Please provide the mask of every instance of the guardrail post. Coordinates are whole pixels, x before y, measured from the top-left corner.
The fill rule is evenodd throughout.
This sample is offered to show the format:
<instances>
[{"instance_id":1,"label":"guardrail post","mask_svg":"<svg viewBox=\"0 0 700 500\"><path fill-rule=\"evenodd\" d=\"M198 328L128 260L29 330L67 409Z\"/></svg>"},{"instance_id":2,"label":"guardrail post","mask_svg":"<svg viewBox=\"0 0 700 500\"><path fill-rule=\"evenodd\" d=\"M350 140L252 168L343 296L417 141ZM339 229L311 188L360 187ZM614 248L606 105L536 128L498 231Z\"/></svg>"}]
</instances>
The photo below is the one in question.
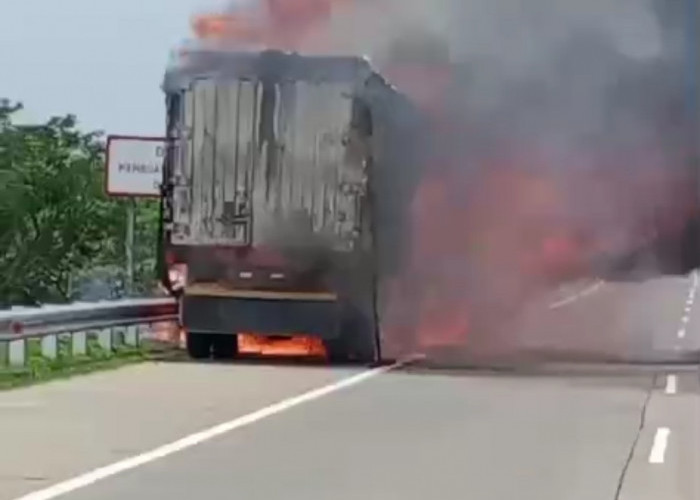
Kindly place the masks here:
<instances>
[{"instance_id":1,"label":"guardrail post","mask_svg":"<svg viewBox=\"0 0 700 500\"><path fill-rule=\"evenodd\" d=\"M9 366L25 366L26 360L26 352L27 348L25 339L21 339L20 340L10 341L8 349Z\"/></svg>"},{"instance_id":2,"label":"guardrail post","mask_svg":"<svg viewBox=\"0 0 700 500\"><path fill-rule=\"evenodd\" d=\"M126 331L124 337L124 343L129 346L138 347L140 339L139 330L139 326L135 325L131 325L126 328Z\"/></svg>"},{"instance_id":3,"label":"guardrail post","mask_svg":"<svg viewBox=\"0 0 700 500\"><path fill-rule=\"evenodd\" d=\"M76 356L87 355L87 334L83 331L78 332L74 332L71 337L71 350L73 355Z\"/></svg>"},{"instance_id":4,"label":"guardrail post","mask_svg":"<svg viewBox=\"0 0 700 500\"><path fill-rule=\"evenodd\" d=\"M42 356L51 359L56 359L58 354L58 335L49 335L41 338L41 350Z\"/></svg>"},{"instance_id":5,"label":"guardrail post","mask_svg":"<svg viewBox=\"0 0 700 500\"><path fill-rule=\"evenodd\" d=\"M153 339L153 331L150 323L147 324L143 324L139 325L139 331L138 329L139 337L139 342L143 342L145 338L146 339L151 340Z\"/></svg>"},{"instance_id":6,"label":"guardrail post","mask_svg":"<svg viewBox=\"0 0 700 500\"><path fill-rule=\"evenodd\" d=\"M124 345L125 341L124 342L125 332L125 327L121 326L112 328L112 341L113 349L115 350L120 347Z\"/></svg>"},{"instance_id":7,"label":"guardrail post","mask_svg":"<svg viewBox=\"0 0 700 500\"><path fill-rule=\"evenodd\" d=\"M98 342L101 348L108 352L112 352L112 346L113 342L112 335L112 330L113 329L110 328L101 330L98 334Z\"/></svg>"}]
</instances>

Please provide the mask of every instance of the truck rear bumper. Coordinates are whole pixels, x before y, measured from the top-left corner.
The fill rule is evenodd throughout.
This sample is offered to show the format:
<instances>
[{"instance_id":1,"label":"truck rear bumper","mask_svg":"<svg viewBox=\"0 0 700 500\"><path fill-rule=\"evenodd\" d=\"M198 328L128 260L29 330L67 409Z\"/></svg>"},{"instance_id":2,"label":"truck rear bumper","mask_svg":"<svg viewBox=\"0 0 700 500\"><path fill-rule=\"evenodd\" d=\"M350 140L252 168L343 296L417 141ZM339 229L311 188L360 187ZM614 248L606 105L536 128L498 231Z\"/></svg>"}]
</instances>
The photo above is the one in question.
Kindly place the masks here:
<instances>
[{"instance_id":1,"label":"truck rear bumper","mask_svg":"<svg viewBox=\"0 0 700 500\"><path fill-rule=\"evenodd\" d=\"M340 332L341 307L338 301L267 299L193 295L183 295L182 300L182 322L187 331L228 334L239 333L252 333L268 335L310 335L325 339L333 339L338 337Z\"/></svg>"}]
</instances>

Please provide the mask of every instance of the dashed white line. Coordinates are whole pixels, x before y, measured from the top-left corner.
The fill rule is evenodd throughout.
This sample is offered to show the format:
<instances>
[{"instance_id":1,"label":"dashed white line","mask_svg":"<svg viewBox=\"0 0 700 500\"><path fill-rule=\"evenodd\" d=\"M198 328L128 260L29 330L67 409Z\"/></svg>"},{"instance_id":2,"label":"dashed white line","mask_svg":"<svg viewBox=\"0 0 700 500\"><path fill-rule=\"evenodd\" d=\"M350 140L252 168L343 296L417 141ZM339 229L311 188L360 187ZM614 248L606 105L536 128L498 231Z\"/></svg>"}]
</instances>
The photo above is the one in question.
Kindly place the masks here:
<instances>
[{"instance_id":1,"label":"dashed white line","mask_svg":"<svg viewBox=\"0 0 700 500\"><path fill-rule=\"evenodd\" d=\"M694 303L696 290L697 290L699 282L698 272L694 271L691 275L692 281L692 285L690 288L688 297L685 303L684 314L681 319L682 327L678 330L677 335L678 339L683 339L686 335L686 326L690 320L690 316ZM678 345L673 346L676 350L680 350L680 346Z\"/></svg>"},{"instance_id":2,"label":"dashed white line","mask_svg":"<svg viewBox=\"0 0 700 500\"><path fill-rule=\"evenodd\" d=\"M416 359L414 357L396 363L392 365L374 368L321 387L281 401L253 412L187 436L144 453L127 458L99 468L67 480L22 496L15 500L50 500L85 487L110 477L155 461L197 445L237 429L254 423L300 405L323 397L346 388L356 385L376 376L407 364Z\"/></svg>"},{"instance_id":3,"label":"dashed white line","mask_svg":"<svg viewBox=\"0 0 700 500\"><path fill-rule=\"evenodd\" d=\"M668 394L675 394L677 391L677 376L672 374L668 374L666 380L665 393Z\"/></svg>"},{"instance_id":4,"label":"dashed white line","mask_svg":"<svg viewBox=\"0 0 700 500\"><path fill-rule=\"evenodd\" d=\"M668 440L670 433L670 429L665 427L659 427L656 431L648 460L650 464L660 464L664 463Z\"/></svg>"},{"instance_id":5,"label":"dashed white line","mask_svg":"<svg viewBox=\"0 0 700 500\"><path fill-rule=\"evenodd\" d=\"M669 437L671 432L669 428L665 427L661 427L656 430L653 441L648 460L650 464L663 464L665 460L665 456ZM698 276L697 272L692 272L692 286L685 304L684 314L681 319L684 326L678 330L677 335L678 339L683 339L686 335L686 326L690 319L690 314L694 303L696 290L698 285ZM665 394L672 395L677 393L677 387L678 383L677 376L673 374L668 374L666 378ZM679 352L682 347L678 344L674 344L674 349Z\"/></svg>"}]
</instances>

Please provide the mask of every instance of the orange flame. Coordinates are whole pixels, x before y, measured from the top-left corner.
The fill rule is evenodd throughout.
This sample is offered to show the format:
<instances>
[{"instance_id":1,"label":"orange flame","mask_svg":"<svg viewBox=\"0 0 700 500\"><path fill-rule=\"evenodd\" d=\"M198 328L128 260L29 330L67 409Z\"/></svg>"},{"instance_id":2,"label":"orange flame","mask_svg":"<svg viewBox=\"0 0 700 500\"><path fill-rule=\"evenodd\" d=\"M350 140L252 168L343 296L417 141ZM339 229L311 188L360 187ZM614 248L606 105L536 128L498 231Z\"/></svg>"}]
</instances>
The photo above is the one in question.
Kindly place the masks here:
<instances>
[{"instance_id":1,"label":"orange flame","mask_svg":"<svg viewBox=\"0 0 700 500\"><path fill-rule=\"evenodd\" d=\"M318 338L312 336L298 335L288 338L271 338L251 333L238 334L238 343L240 354L270 356L295 356L326 358L326 351L323 342Z\"/></svg>"},{"instance_id":2,"label":"orange flame","mask_svg":"<svg viewBox=\"0 0 700 500\"><path fill-rule=\"evenodd\" d=\"M263 35L261 27L252 19L242 13L240 14L211 14L196 16L192 21L192 29L198 39L203 40L231 40L245 42L253 42L260 41Z\"/></svg>"},{"instance_id":3,"label":"orange flame","mask_svg":"<svg viewBox=\"0 0 700 500\"><path fill-rule=\"evenodd\" d=\"M523 305L526 297L547 280L575 267L581 256L577 243L564 219L565 207L561 192L554 181L541 171L527 171L521 166L525 160L521 157L514 161L485 161L474 169L461 168L443 169L432 168L419 187L412 209L409 264L390 291L385 316L385 351L392 356L442 347L467 348L476 341L471 337L484 333L474 330L493 327L493 321L500 321L503 313Z\"/></svg>"},{"instance_id":4,"label":"orange flame","mask_svg":"<svg viewBox=\"0 0 700 500\"><path fill-rule=\"evenodd\" d=\"M297 48L301 40L315 27L328 21L336 9L349 5L354 0L265 0L264 4L257 3L251 7L234 10L224 13L208 13L194 16L192 20L192 28L197 40L245 45L250 44L260 44L266 47L293 50Z\"/></svg>"}]
</instances>

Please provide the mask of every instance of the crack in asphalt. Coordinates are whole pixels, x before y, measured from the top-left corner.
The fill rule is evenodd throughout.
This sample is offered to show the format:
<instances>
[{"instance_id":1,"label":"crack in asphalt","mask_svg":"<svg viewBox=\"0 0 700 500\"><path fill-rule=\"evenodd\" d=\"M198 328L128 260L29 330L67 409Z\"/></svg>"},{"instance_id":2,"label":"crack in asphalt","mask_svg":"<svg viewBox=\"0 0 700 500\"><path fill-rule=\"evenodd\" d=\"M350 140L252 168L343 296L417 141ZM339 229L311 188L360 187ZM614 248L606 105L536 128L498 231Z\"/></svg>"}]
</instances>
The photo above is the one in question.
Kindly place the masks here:
<instances>
[{"instance_id":1,"label":"crack in asphalt","mask_svg":"<svg viewBox=\"0 0 700 500\"><path fill-rule=\"evenodd\" d=\"M654 373L651 383L646 393L644 401L641 410L639 424L634 438L631 444L630 449L620 474L618 480L614 497L614 500L619 500L626 477L644 428L646 424L646 416L648 407L652 396L657 384L658 378L658 373Z\"/></svg>"}]
</instances>

